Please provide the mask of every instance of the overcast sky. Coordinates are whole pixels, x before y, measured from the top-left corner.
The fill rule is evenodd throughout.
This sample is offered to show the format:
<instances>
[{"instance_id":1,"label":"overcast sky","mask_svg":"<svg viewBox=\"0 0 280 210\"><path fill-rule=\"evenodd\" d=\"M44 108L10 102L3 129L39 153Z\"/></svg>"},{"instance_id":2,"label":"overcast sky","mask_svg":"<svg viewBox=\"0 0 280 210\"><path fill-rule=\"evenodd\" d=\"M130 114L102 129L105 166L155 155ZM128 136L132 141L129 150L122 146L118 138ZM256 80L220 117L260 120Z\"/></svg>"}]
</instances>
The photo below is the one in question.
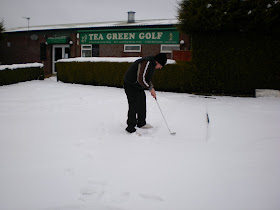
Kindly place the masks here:
<instances>
[{"instance_id":1,"label":"overcast sky","mask_svg":"<svg viewBox=\"0 0 280 210\"><path fill-rule=\"evenodd\" d=\"M16 27L23 27L27 26L27 20L22 17L30 17L30 26L70 23L102 22L107 21L118 21L127 20L127 12L132 11L136 12L135 17L136 20L154 19L168 19L177 17L177 13L178 3L182 0L0 0L0 20L3 20L5 29L8 29Z\"/></svg>"}]
</instances>

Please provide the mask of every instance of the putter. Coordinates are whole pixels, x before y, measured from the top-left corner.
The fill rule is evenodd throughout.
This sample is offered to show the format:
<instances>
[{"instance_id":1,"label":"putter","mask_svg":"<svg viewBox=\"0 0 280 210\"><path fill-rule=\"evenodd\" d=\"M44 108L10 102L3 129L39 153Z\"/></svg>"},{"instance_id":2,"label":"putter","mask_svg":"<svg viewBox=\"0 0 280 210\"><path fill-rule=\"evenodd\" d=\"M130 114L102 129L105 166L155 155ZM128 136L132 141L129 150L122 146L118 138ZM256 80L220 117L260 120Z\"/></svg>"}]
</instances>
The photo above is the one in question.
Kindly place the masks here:
<instances>
[{"instance_id":1,"label":"putter","mask_svg":"<svg viewBox=\"0 0 280 210\"><path fill-rule=\"evenodd\" d=\"M157 100L157 98L155 98L157 104L162 115L168 129L171 135L175 135L177 133L175 132L171 132L171 131L164 116L162 111Z\"/></svg>"}]
</instances>

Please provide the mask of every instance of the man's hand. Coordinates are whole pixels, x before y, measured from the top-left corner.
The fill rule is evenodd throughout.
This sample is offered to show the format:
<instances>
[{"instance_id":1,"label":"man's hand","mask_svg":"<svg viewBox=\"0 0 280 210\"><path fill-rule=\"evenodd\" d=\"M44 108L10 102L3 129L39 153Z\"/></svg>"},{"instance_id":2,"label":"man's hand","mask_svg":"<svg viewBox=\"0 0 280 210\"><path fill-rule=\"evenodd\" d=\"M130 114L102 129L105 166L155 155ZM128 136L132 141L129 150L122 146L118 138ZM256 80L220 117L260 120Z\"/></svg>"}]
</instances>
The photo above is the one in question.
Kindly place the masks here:
<instances>
[{"instance_id":1,"label":"man's hand","mask_svg":"<svg viewBox=\"0 0 280 210\"><path fill-rule=\"evenodd\" d=\"M156 93L154 88L153 87L150 91L153 98L156 98Z\"/></svg>"}]
</instances>

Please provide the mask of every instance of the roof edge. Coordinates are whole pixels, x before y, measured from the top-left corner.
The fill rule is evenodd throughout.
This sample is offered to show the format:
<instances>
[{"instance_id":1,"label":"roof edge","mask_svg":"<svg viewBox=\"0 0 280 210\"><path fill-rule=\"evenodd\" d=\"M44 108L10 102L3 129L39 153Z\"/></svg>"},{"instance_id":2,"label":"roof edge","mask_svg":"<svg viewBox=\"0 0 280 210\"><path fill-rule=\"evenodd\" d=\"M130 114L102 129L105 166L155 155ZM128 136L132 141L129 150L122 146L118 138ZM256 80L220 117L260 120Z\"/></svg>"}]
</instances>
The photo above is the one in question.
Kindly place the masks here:
<instances>
[{"instance_id":1,"label":"roof edge","mask_svg":"<svg viewBox=\"0 0 280 210\"><path fill-rule=\"evenodd\" d=\"M83 29L111 27L123 27L134 26L138 26L169 25L178 25L179 23L178 19L174 18L172 19L158 19L142 20L138 20L134 22L136 23L127 23L127 21L114 21L98 22L78 23L59 24L51 25L42 25L36 26L22 27L18 27L5 30L4 33L17 32L35 31L52 30L60 30L73 29L77 29L81 30Z\"/></svg>"}]
</instances>

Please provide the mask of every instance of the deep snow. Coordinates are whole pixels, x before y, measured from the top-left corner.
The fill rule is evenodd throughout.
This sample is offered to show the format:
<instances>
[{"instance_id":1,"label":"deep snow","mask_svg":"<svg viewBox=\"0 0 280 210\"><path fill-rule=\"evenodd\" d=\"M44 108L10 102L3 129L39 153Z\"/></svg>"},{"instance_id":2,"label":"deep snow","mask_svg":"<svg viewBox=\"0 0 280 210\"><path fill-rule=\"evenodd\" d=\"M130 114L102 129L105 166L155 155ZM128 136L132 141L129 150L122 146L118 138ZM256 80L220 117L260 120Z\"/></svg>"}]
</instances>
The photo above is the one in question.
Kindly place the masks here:
<instances>
[{"instance_id":1,"label":"deep snow","mask_svg":"<svg viewBox=\"0 0 280 210\"><path fill-rule=\"evenodd\" d=\"M185 94L157 92L158 101L171 129L178 133L174 136L170 135L155 101L147 91L148 122L155 128L143 132L143 136L129 135L124 131L127 111L127 102L123 89L106 87L86 86L56 82L56 77L41 81L33 81L0 87L0 209L9 210L175 210L279 210L280 206L280 151L280 98L248 98L226 97L208 97ZM211 120L208 126L206 119L207 111Z\"/></svg>"}]
</instances>

